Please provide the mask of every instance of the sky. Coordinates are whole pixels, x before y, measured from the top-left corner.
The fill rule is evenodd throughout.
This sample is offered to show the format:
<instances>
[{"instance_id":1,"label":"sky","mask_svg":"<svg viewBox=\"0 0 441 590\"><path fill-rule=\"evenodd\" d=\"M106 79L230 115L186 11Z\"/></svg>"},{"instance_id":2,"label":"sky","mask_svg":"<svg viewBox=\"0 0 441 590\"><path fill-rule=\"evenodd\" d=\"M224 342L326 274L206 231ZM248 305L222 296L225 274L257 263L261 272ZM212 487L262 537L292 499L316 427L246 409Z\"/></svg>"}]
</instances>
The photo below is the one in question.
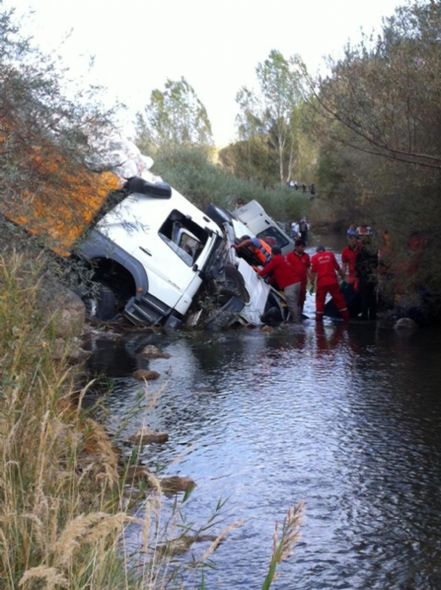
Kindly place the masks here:
<instances>
[{"instance_id":1,"label":"sky","mask_svg":"<svg viewBox=\"0 0 441 590\"><path fill-rule=\"evenodd\" d=\"M404 4L404 0L130 0L3 0L3 6L15 8L17 17L22 15L21 28L44 52L61 56L74 79L83 85L91 83L105 86L106 105L119 101L127 105L127 111L121 120L129 137L133 132L132 121L136 112L143 109L149 102L151 91L156 88L162 90L167 79L177 80L184 76L206 108L212 127L216 145L220 147L235 139L236 94L242 86L256 88L255 66L266 59L272 49L278 49L286 58L299 53L312 74L322 67L325 56L340 57L347 41L358 42L362 30L367 33L380 30L383 17L391 16L397 6ZM94 57L94 65L90 70L90 57Z\"/></svg>"}]
</instances>

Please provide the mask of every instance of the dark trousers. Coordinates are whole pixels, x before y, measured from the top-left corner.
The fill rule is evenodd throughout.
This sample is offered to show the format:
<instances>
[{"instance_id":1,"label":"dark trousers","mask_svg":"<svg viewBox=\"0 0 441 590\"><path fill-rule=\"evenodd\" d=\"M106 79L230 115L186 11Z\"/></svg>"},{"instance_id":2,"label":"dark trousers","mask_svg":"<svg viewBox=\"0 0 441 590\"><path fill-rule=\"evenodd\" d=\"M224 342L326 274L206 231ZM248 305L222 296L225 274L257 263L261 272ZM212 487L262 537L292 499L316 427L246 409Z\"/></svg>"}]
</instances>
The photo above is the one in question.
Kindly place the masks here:
<instances>
[{"instance_id":1,"label":"dark trousers","mask_svg":"<svg viewBox=\"0 0 441 590\"><path fill-rule=\"evenodd\" d=\"M361 315L362 319L368 320L372 320L376 319L377 305L377 301L376 284L360 281L359 286L360 299L361 307Z\"/></svg>"}]
</instances>

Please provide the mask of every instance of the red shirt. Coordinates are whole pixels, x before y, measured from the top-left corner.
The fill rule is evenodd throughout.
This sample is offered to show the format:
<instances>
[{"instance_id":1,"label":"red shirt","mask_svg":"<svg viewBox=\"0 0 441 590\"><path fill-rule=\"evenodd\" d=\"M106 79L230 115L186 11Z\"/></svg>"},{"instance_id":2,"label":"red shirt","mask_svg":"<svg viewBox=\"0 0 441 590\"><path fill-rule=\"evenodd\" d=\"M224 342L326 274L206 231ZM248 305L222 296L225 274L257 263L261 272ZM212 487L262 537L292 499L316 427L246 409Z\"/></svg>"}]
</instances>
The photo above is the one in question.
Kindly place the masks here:
<instances>
[{"instance_id":1,"label":"red shirt","mask_svg":"<svg viewBox=\"0 0 441 590\"><path fill-rule=\"evenodd\" d=\"M288 286L297 282L299 282L293 269L282 255L278 254L273 256L271 260L264 267L258 274L263 277L271 274L275 281L279 289L283 289Z\"/></svg>"},{"instance_id":2,"label":"red shirt","mask_svg":"<svg viewBox=\"0 0 441 590\"><path fill-rule=\"evenodd\" d=\"M311 261L311 271L317 274L317 287L321 287L333 285L338 283L336 275L336 271L340 271L340 267L333 253L329 251L322 252L319 252L312 256Z\"/></svg>"},{"instance_id":3,"label":"red shirt","mask_svg":"<svg viewBox=\"0 0 441 590\"><path fill-rule=\"evenodd\" d=\"M348 264L348 274L350 280L355 280L356 277L355 272L355 265L357 256L360 249L357 247L353 249L348 246L343 249L341 257L343 264Z\"/></svg>"},{"instance_id":4,"label":"red shirt","mask_svg":"<svg viewBox=\"0 0 441 590\"><path fill-rule=\"evenodd\" d=\"M307 279L307 270L310 265L310 259L309 255L305 252L299 254L294 250L288 254L286 258L288 262L292 267L297 278L296 282L306 283Z\"/></svg>"}]
</instances>

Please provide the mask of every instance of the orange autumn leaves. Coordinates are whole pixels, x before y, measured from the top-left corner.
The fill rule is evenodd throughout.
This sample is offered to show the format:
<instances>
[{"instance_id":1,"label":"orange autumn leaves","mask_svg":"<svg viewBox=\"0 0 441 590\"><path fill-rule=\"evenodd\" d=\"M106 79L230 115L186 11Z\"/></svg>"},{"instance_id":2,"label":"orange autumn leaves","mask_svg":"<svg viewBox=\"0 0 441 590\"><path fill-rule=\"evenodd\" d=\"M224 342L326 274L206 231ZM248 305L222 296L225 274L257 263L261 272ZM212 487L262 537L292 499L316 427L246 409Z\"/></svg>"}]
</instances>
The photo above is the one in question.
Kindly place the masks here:
<instances>
[{"instance_id":1,"label":"orange autumn leaves","mask_svg":"<svg viewBox=\"0 0 441 590\"><path fill-rule=\"evenodd\" d=\"M26 150L26 159L25 163L31 182L27 182L16 198L7 198L5 194L0 200L0 210L8 219L23 227L31 234L42 238L56 253L64 256L68 255L72 247L88 228L105 201L110 192L121 188L121 180L114 174L110 172L97 173L89 170L83 165L79 165L56 153L54 146L37 147L29 146Z\"/></svg>"}]
</instances>

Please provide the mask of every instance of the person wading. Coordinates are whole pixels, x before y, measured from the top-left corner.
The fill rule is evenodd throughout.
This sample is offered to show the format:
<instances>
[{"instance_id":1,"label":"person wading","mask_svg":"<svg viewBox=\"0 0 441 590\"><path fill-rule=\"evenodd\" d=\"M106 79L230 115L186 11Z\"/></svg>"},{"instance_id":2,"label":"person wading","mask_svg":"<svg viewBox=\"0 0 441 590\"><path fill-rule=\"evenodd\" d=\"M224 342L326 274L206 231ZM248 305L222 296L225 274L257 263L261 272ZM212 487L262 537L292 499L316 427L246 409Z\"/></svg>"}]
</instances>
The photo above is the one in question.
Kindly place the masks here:
<instances>
[{"instance_id":1,"label":"person wading","mask_svg":"<svg viewBox=\"0 0 441 590\"><path fill-rule=\"evenodd\" d=\"M305 242L301 239L297 239L295 242L295 249L287 255L286 259L293 269L296 276L301 283L299 299L299 303L300 313L302 313L306 297L306 293L308 273L310 266L310 257L305 251Z\"/></svg>"},{"instance_id":2,"label":"person wading","mask_svg":"<svg viewBox=\"0 0 441 590\"><path fill-rule=\"evenodd\" d=\"M301 280L287 260L281 253L280 247L272 247L272 258L259 273L262 278L269 277L273 285L275 284L277 288L284 291L286 302L291 315L292 321L297 322L301 320L301 315L299 305L299 301L301 286Z\"/></svg>"},{"instance_id":3,"label":"person wading","mask_svg":"<svg viewBox=\"0 0 441 590\"><path fill-rule=\"evenodd\" d=\"M337 280L337 274L344 280L344 274L339 265L333 253L325 250L324 246L320 245L311 259L311 271L316 283L316 320L322 320L324 313L326 294L330 294L336 307L345 322L349 319L349 312L344 298L340 290L339 284Z\"/></svg>"}]
</instances>

